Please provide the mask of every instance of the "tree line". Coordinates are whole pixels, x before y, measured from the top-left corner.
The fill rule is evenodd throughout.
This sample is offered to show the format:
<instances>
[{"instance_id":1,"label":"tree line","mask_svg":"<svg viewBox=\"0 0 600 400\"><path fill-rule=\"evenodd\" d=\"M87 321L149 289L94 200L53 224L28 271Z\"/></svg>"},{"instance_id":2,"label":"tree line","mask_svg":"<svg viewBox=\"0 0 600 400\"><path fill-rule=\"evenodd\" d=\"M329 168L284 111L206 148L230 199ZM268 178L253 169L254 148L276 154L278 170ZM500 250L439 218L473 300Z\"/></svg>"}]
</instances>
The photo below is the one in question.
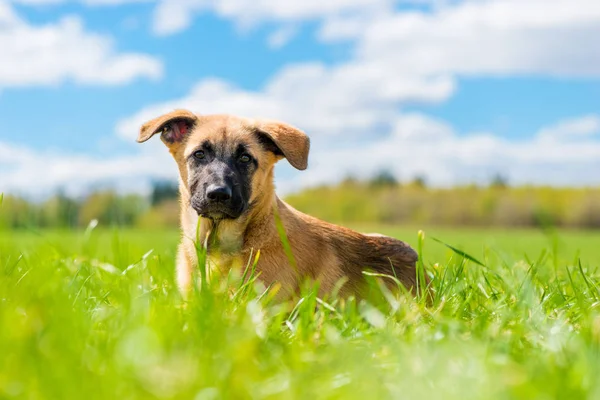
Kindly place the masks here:
<instances>
[{"instance_id":1,"label":"tree line","mask_svg":"<svg viewBox=\"0 0 600 400\"><path fill-rule=\"evenodd\" d=\"M505 178L497 176L486 186L471 185L448 188L436 188L428 187L424 178L418 177L407 183L398 182L393 175L384 171L366 180L348 178L338 184L311 188L286 197L287 201L300 210L325 220L341 223L365 223L464 226L526 227L550 226L591 229L600 227L600 188L562 188L531 186L510 186ZM75 199L60 192L43 202L33 202L22 197L5 194L0 209L0 228L11 229L31 227L48 228L84 228L93 220L97 220L101 226L133 226L147 228L162 228L177 227L179 219L178 194L176 184L169 182L157 182L148 196L130 194L122 195L110 190L93 192L82 198Z\"/></svg>"}]
</instances>

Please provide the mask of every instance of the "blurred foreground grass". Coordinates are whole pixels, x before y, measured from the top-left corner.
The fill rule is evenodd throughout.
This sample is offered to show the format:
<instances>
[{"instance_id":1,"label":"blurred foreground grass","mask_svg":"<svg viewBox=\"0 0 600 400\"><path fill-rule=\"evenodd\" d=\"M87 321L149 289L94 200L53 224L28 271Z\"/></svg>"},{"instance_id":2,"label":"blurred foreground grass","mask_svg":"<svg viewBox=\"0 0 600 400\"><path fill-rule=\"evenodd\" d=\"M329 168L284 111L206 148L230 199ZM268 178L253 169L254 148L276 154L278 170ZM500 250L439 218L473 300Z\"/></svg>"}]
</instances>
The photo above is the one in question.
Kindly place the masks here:
<instances>
[{"instance_id":1,"label":"blurred foreground grass","mask_svg":"<svg viewBox=\"0 0 600 400\"><path fill-rule=\"evenodd\" d=\"M427 228L423 259L431 275L437 298L428 309L412 299L389 297L386 303L374 305L334 301L323 303L307 289L302 298L288 304L273 304L260 285L239 287L234 277L218 279L184 305L175 287L173 275L177 231L96 230L89 232L53 231L0 231L0 397L55 399L164 398L206 399L229 398L474 398L599 398L600 388L597 378L600 368L600 271L600 234L572 232L546 234L536 231L459 230ZM417 245L417 229L361 225L360 230L388 233ZM465 260L430 238L435 237L467 252L486 266Z\"/></svg>"}]
</instances>

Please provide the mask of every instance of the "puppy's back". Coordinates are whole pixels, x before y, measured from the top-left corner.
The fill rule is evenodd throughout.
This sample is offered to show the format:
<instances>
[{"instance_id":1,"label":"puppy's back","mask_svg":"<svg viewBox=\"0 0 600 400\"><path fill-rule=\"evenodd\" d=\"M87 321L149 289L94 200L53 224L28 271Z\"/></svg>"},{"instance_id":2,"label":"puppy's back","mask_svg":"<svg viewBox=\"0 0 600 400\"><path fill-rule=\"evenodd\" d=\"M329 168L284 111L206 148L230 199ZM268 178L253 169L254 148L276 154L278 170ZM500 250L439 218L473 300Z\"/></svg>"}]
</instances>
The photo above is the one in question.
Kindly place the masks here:
<instances>
[{"instance_id":1,"label":"puppy's back","mask_svg":"<svg viewBox=\"0 0 600 400\"><path fill-rule=\"evenodd\" d=\"M416 264L418 260L418 254L405 242L383 235L364 235L356 232L344 230L343 234L333 241L345 273L358 280L363 280L363 271L370 271L395 277L409 290L415 287L417 283L417 277Z\"/></svg>"},{"instance_id":2,"label":"puppy's back","mask_svg":"<svg viewBox=\"0 0 600 400\"><path fill-rule=\"evenodd\" d=\"M280 202L280 211L294 251L300 262L299 266L308 276L321 277L328 277L326 288L335 286L331 279L337 280L343 276L349 278L342 292L349 295L353 294L361 297L366 285L364 270L395 277L408 290L415 294L418 282L416 265L418 260L418 255L409 244L391 237L378 234L363 234L344 227L332 224L302 213L283 202ZM398 288L394 280L384 278L384 282L391 288ZM424 273L424 287L429 284L429 277Z\"/></svg>"}]
</instances>

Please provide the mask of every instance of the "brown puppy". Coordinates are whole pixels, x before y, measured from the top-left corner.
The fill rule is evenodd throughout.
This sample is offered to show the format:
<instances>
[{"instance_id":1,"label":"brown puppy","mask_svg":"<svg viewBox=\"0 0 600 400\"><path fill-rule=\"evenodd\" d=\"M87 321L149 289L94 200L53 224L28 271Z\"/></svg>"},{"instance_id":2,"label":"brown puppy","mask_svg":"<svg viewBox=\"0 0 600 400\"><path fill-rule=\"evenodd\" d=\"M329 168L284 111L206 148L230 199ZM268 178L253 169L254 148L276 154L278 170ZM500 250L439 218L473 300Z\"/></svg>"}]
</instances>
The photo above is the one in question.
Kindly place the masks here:
<instances>
[{"instance_id":1,"label":"brown puppy","mask_svg":"<svg viewBox=\"0 0 600 400\"><path fill-rule=\"evenodd\" d=\"M416 267L417 253L404 242L386 236L365 235L315 219L296 210L278 198L275 193L273 179L274 164L284 157L297 169L306 170L309 150L309 139L302 131L280 122L247 119L225 115L200 116L185 110L178 110L151 120L142 126L137 142L145 142L158 132L177 163L179 169L182 237L177 260L177 281L184 294L190 288L193 269L198 267L195 239L207 244L209 263L224 271L236 266L247 265L249 258L260 249L257 271L261 280L267 284L278 283L282 286L278 296L284 298L297 292L304 278L319 280L321 294L330 293L342 279L346 279L339 294L360 296L365 286L363 270L395 276L411 291L417 283ZM291 248L291 262L284 248L276 222L276 214L280 219Z\"/></svg>"}]
</instances>

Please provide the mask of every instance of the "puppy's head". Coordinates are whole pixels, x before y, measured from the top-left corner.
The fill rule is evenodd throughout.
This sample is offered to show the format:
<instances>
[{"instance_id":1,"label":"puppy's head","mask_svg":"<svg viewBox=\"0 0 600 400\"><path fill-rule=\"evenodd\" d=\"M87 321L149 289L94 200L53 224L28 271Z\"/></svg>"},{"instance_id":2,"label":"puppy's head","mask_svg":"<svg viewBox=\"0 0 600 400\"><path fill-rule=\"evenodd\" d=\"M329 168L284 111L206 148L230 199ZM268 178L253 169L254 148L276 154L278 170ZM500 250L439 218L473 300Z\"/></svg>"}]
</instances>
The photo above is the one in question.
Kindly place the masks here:
<instances>
[{"instance_id":1,"label":"puppy's head","mask_svg":"<svg viewBox=\"0 0 600 400\"><path fill-rule=\"evenodd\" d=\"M145 142L158 132L178 164L182 180L189 192L191 205L200 216L217 220L238 218L251 208L270 186L268 184L272 176L273 165L282 158L287 158L291 165L300 170L306 169L309 150L309 139L303 132L289 125L274 121L254 120L225 115L199 116L184 110L177 110L154 119L143 125L138 138L138 142Z\"/></svg>"}]
</instances>

